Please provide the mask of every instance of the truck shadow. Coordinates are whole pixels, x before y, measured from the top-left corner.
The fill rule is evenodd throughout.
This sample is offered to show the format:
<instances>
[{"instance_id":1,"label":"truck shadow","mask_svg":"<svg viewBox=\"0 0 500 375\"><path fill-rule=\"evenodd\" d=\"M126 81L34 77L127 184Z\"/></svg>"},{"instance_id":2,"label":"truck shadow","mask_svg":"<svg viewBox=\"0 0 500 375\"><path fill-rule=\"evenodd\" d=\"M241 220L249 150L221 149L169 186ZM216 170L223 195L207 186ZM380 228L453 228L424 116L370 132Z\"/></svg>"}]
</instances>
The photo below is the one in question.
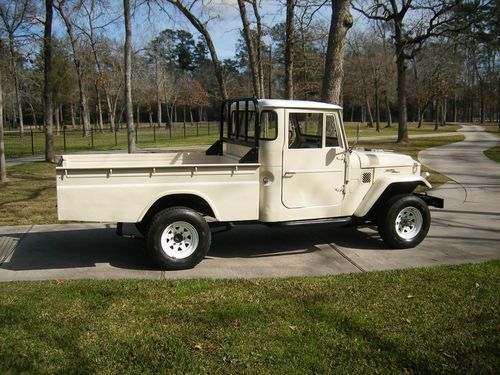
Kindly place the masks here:
<instances>
[{"instance_id":1,"label":"truck shadow","mask_svg":"<svg viewBox=\"0 0 500 375\"><path fill-rule=\"evenodd\" d=\"M0 268L16 271L28 270L71 269L95 267L101 264L108 264L118 268L141 270L158 270L151 259L146 254L144 241L117 237L113 229L101 228L103 229L91 229L60 231L53 231L30 233L20 242L8 261L2 264Z\"/></svg>"},{"instance_id":2,"label":"truck shadow","mask_svg":"<svg viewBox=\"0 0 500 375\"><path fill-rule=\"evenodd\" d=\"M116 268L140 271L160 271L147 254L144 240L118 237L111 228L37 232L31 232L25 236L12 253L8 260L0 265L0 269L16 271L62 269L69 269L84 275L85 268L111 265ZM328 243L334 242L343 247L375 250L385 248L379 238L351 228L330 228L326 226L295 228L271 228L261 225L238 226L231 231L213 235L212 245L207 257L215 260L219 258L250 258L277 257L296 254L313 253L320 251L335 251ZM21 238L24 234L10 234L9 236Z\"/></svg>"}]
</instances>

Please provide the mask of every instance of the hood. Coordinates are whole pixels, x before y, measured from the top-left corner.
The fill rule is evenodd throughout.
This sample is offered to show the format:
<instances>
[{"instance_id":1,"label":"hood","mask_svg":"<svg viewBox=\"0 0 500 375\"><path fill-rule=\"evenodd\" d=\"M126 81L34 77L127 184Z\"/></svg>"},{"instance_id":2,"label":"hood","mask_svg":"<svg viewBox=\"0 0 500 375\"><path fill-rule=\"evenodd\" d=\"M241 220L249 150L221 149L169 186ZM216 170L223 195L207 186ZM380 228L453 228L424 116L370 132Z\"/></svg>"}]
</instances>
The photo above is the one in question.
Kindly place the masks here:
<instances>
[{"instance_id":1,"label":"hood","mask_svg":"<svg viewBox=\"0 0 500 375\"><path fill-rule=\"evenodd\" d=\"M361 151L357 150L352 153L357 155L360 160L361 168L395 167L413 166L416 162L409 156L392 152L384 151Z\"/></svg>"}]
</instances>

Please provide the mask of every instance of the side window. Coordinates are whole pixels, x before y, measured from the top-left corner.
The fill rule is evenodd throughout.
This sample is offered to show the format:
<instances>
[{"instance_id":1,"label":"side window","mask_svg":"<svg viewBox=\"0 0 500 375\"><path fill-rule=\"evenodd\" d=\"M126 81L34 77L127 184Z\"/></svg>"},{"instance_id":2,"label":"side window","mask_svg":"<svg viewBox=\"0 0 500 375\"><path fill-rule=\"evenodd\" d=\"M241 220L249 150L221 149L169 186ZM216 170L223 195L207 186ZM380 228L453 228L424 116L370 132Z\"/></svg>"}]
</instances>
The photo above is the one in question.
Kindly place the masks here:
<instances>
[{"instance_id":1,"label":"side window","mask_svg":"<svg viewBox=\"0 0 500 375\"><path fill-rule=\"evenodd\" d=\"M278 130L278 118L277 113L273 111L266 110L261 112L260 119L260 139L265 140L272 140L276 139Z\"/></svg>"},{"instance_id":2,"label":"side window","mask_svg":"<svg viewBox=\"0 0 500 375\"><path fill-rule=\"evenodd\" d=\"M322 148L323 113L291 113L289 116L289 149L306 148Z\"/></svg>"},{"instance_id":3,"label":"side window","mask_svg":"<svg viewBox=\"0 0 500 375\"><path fill-rule=\"evenodd\" d=\"M337 121L335 116L333 115L327 115L326 118L326 139L325 143L326 147L336 147L340 146L337 132Z\"/></svg>"}]
</instances>

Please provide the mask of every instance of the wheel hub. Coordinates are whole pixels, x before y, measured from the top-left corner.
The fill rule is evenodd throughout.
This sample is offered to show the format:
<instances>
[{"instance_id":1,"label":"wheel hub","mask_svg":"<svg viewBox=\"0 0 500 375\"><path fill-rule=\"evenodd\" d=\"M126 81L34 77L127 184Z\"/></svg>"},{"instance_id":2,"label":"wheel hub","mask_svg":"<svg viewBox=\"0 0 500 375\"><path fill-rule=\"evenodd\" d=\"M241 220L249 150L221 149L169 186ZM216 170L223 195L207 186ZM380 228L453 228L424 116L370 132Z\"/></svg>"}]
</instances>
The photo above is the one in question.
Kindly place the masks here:
<instances>
[{"instance_id":1,"label":"wheel hub","mask_svg":"<svg viewBox=\"0 0 500 375\"><path fill-rule=\"evenodd\" d=\"M396 218L395 225L395 229L397 234L402 238L406 240L411 240L419 234L423 226L423 218L421 212L417 208L413 207L404 207L398 214Z\"/></svg>"},{"instance_id":2,"label":"wheel hub","mask_svg":"<svg viewBox=\"0 0 500 375\"><path fill-rule=\"evenodd\" d=\"M160 239L162 251L169 257L177 259L183 259L188 257L194 253L198 246L199 242L199 234L195 227L190 223L183 221L177 221L168 225L163 232Z\"/></svg>"}]
</instances>

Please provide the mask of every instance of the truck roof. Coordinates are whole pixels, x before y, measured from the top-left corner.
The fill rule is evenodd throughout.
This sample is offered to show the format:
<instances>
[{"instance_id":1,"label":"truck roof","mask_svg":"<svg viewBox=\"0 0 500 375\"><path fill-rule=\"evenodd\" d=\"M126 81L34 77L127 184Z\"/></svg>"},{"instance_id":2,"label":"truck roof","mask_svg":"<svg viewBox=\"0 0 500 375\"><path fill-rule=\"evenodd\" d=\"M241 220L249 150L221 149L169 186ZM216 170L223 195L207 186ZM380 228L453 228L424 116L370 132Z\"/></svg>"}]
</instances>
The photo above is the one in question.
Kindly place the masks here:
<instances>
[{"instance_id":1,"label":"truck roof","mask_svg":"<svg viewBox=\"0 0 500 375\"><path fill-rule=\"evenodd\" d=\"M258 99L259 107L289 108L306 109L327 109L336 110L343 109L339 106L334 104L312 101L294 100L270 99Z\"/></svg>"}]
</instances>

